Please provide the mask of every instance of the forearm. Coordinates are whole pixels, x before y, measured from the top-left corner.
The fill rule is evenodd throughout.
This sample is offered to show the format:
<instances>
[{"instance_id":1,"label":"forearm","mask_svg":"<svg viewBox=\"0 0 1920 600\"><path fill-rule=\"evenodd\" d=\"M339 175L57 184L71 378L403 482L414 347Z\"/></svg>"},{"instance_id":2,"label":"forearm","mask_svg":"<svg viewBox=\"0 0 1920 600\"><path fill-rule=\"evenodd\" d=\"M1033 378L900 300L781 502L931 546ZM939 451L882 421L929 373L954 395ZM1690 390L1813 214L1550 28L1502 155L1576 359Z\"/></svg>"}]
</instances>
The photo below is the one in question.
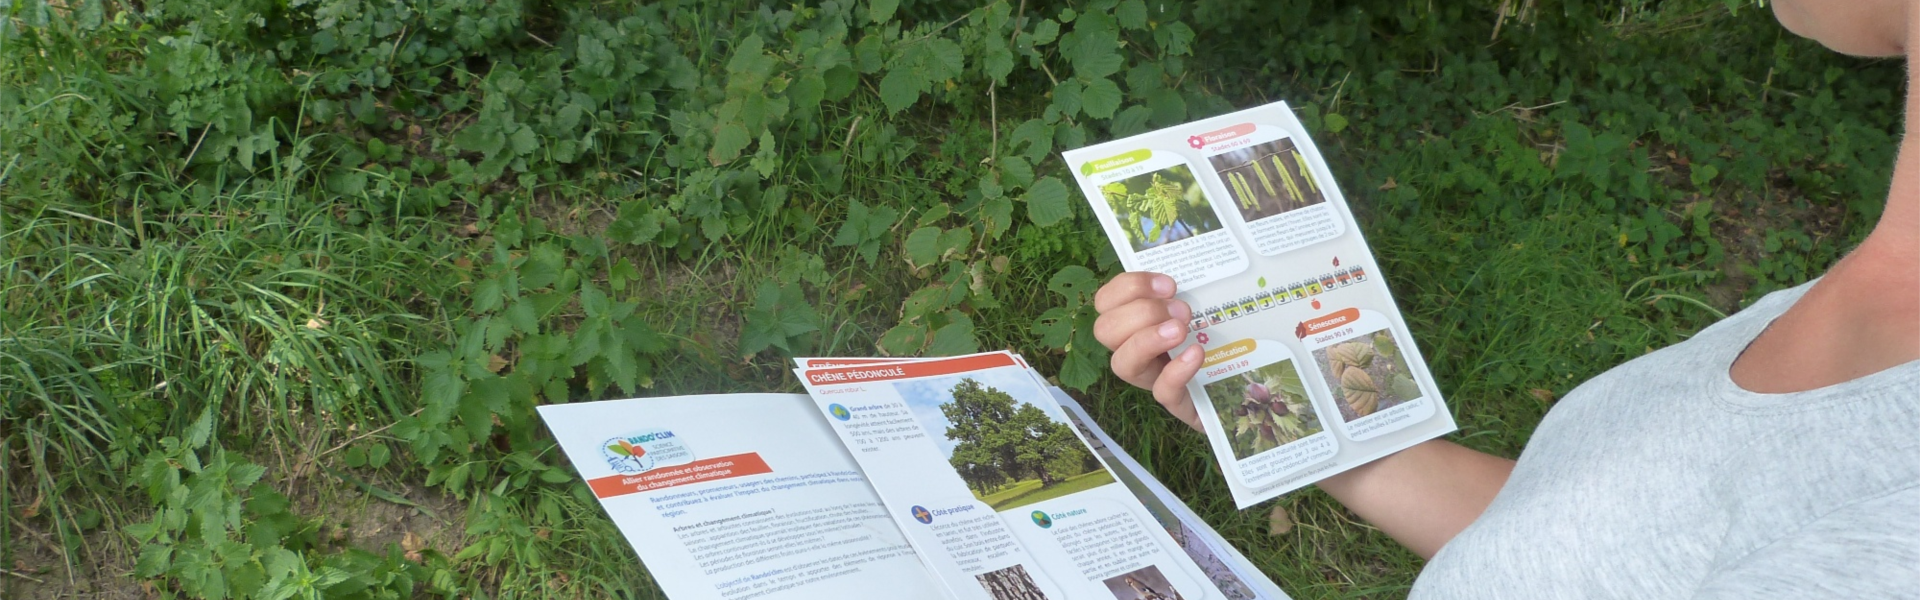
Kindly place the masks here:
<instances>
[{"instance_id":1,"label":"forearm","mask_svg":"<svg viewBox=\"0 0 1920 600\"><path fill-rule=\"evenodd\" d=\"M1319 482L1318 486L1344 504L1347 508L1426 559L1480 515L1506 481L1515 461L1472 450L1443 440L1426 442Z\"/></svg>"}]
</instances>

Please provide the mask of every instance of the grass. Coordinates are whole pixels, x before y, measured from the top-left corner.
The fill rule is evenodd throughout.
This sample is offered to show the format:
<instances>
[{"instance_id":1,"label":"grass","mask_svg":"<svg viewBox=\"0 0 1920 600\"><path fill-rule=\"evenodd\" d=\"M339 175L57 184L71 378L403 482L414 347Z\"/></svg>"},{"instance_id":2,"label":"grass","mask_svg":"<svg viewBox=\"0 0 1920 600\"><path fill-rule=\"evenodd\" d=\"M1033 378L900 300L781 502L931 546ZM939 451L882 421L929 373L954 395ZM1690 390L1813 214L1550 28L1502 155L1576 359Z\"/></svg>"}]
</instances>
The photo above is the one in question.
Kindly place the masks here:
<instances>
[{"instance_id":1,"label":"grass","mask_svg":"<svg viewBox=\"0 0 1920 600\"><path fill-rule=\"evenodd\" d=\"M1038 479L1021 480L979 498L997 512L1043 501L1098 487L1115 482L1113 474L1101 469L1067 478L1051 486L1042 486Z\"/></svg>"},{"instance_id":2,"label":"grass","mask_svg":"<svg viewBox=\"0 0 1920 600\"><path fill-rule=\"evenodd\" d=\"M1289 535L1268 536L1267 510L1235 511L1203 438L1168 418L1146 394L1103 375L1084 287L1119 268L1077 193L1052 194L1062 149L1266 101L1289 100L1326 155L1471 447L1513 457L1557 398L1604 369L1679 340L1769 291L1807 281L1863 235L1884 197L1903 73L1898 63L1841 58L1781 31L1765 11L1713 1L1606 4L1514 17L1491 1L1433 7L1389 1L1170 5L1134 28L1109 1L1079 4L1070 23L1061 3L914 3L882 16L859 7L745 8L716 3L506 2L431 11L345 1L329 9L195 0L96 4L26 1L0 7L0 503L0 597L207 596L220 584L234 597L661 597L658 589L531 415L533 405L626 396L797 389L787 356L953 353L1005 347L1020 351L1068 386L1119 442L1296 598L1367 598L1403 595L1421 561L1313 489L1275 500L1298 522ZM1103 483L1086 474L1041 491L1028 481L989 496L997 509ZM1041 19L1123 61L1117 72L1039 37ZM1020 40L1004 80L994 77L994 40ZM1111 111L1086 100L1093 79L1123 90ZM320 573L349 573L351 583L320 584Z\"/></svg>"}]
</instances>

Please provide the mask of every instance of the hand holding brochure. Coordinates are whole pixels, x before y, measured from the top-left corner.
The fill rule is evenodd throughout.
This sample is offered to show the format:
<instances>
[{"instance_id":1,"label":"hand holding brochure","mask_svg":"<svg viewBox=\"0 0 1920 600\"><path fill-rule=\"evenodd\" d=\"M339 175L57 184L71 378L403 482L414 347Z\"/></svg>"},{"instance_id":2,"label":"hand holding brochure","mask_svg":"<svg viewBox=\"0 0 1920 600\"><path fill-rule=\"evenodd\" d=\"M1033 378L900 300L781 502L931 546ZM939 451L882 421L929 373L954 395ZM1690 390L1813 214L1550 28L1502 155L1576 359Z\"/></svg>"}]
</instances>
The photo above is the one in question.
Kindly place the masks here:
<instances>
[{"instance_id":1,"label":"hand holding brochure","mask_svg":"<svg viewBox=\"0 0 1920 600\"><path fill-rule=\"evenodd\" d=\"M1194 310L1188 339L1175 353L1194 343L1206 348L1202 369L1188 388L1238 507L1244 508L1456 429L1454 423L1340 191L1305 130L1284 103L1277 103L1063 153L1127 270L1166 273L1178 283L1178 296Z\"/></svg>"}]
</instances>

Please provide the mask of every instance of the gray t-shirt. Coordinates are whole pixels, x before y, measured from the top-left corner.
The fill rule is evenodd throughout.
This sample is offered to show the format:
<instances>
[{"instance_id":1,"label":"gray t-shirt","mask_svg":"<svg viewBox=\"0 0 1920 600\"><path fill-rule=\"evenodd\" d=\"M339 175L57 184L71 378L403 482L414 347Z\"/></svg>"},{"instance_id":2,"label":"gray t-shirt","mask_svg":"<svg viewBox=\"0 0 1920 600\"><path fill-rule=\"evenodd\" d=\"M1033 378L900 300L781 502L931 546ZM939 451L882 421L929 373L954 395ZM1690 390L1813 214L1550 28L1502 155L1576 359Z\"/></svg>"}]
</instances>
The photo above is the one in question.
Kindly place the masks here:
<instances>
[{"instance_id":1,"label":"gray t-shirt","mask_svg":"<svg viewBox=\"0 0 1920 600\"><path fill-rule=\"evenodd\" d=\"M1802 598L1920 598L1920 360L1845 383L1800 393L1759 395L1740 388L1728 376L1730 364L1761 331L1805 292L1803 287L1777 292L1682 343L1630 361L1576 388L1546 416L1520 457L1510 479L1482 516L1441 549L1421 573L1410 597L1418 599L1686 598L1691 599Z\"/></svg>"}]
</instances>

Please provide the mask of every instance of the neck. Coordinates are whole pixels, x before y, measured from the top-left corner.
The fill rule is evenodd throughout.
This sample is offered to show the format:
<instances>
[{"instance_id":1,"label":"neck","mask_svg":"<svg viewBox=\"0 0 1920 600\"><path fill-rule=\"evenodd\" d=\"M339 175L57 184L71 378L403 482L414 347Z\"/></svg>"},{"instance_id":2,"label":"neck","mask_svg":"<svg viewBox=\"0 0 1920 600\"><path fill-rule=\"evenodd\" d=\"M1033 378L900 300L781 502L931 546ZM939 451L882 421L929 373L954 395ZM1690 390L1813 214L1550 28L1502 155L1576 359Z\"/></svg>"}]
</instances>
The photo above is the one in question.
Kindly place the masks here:
<instances>
[{"instance_id":1,"label":"neck","mask_svg":"<svg viewBox=\"0 0 1920 600\"><path fill-rule=\"evenodd\" d=\"M1920 11L1910 11L1909 19L1916 22L1909 25L1908 56L1908 87L1906 97L1904 133L1896 162L1885 208L1880 219L1856 252L1878 264L1904 265L1907 271L1920 270L1920 85L1915 84L1920 81Z\"/></svg>"}]
</instances>

